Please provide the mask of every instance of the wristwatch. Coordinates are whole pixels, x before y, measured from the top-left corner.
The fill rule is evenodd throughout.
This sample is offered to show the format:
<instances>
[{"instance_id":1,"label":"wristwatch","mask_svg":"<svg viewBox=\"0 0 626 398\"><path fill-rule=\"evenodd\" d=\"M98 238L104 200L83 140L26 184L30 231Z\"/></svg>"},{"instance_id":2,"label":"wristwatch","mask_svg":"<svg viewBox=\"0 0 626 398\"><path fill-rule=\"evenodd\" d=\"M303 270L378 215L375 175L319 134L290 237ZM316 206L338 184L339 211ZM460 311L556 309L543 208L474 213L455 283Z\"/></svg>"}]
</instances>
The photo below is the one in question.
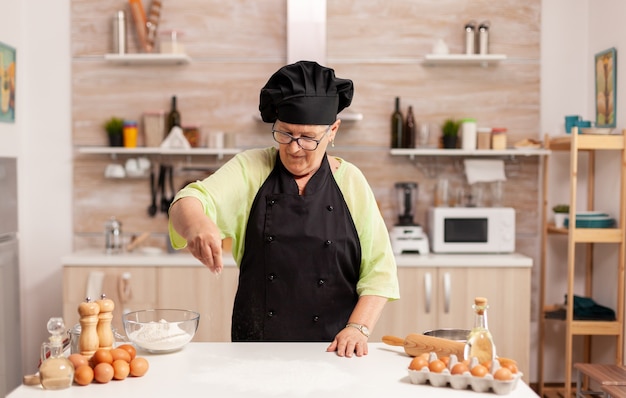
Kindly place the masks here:
<instances>
[{"instance_id":1,"label":"wristwatch","mask_svg":"<svg viewBox=\"0 0 626 398\"><path fill-rule=\"evenodd\" d=\"M353 323L347 323L346 327L351 327L355 328L361 332L365 337L369 337L370 336L370 332L367 326L361 324Z\"/></svg>"}]
</instances>

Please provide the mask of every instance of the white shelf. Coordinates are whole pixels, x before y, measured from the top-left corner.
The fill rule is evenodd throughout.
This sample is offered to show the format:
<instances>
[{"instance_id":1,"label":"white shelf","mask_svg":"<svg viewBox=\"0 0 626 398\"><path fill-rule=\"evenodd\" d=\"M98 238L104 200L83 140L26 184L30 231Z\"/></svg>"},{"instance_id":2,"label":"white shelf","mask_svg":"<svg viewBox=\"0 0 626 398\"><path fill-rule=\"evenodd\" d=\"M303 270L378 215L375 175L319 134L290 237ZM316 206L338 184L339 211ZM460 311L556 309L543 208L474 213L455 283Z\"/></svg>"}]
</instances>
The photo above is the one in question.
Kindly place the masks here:
<instances>
[{"instance_id":1,"label":"white shelf","mask_svg":"<svg viewBox=\"0 0 626 398\"><path fill-rule=\"evenodd\" d=\"M487 54L483 55L477 54L426 54L424 63L427 65L475 65L486 66L490 64L498 63L508 57L503 54Z\"/></svg>"},{"instance_id":2,"label":"white shelf","mask_svg":"<svg viewBox=\"0 0 626 398\"><path fill-rule=\"evenodd\" d=\"M130 65L133 64L158 64L165 65L186 64L190 62L191 58L185 54L172 54L150 53L138 53L134 54L105 54L105 60L113 63Z\"/></svg>"},{"instance_id":3,"label":"white shelf","mask_svg":"<svg viewBox=\"0 0 626 398\"><path fill-rule=\"evenodd\" d=\"M408 156L412 159L417 156L470 156L541 156L550 154L551 150L541 149L514 149L516 148L502 150L482 149L471 150L455 149L422 148L417 148L415 149L391 149L391 155L400 156Z\"/></svg>"},{"instance_id":4,"label":"white shelf","mask_svg":"<svg viewBox=\"0 0 626 398\"><path fill-rule=\"evenodd\" d=\"M139 147L133 148L115 147L89 146L87 147L77 147L78 153L85 154L99 154L116 156L117 155L177 155L190 156L213 155L217 155L220 160L223 156L234 155L242 151L238 148L202 148L178 149L154 147Z\"/></svg>"}]
</instances>

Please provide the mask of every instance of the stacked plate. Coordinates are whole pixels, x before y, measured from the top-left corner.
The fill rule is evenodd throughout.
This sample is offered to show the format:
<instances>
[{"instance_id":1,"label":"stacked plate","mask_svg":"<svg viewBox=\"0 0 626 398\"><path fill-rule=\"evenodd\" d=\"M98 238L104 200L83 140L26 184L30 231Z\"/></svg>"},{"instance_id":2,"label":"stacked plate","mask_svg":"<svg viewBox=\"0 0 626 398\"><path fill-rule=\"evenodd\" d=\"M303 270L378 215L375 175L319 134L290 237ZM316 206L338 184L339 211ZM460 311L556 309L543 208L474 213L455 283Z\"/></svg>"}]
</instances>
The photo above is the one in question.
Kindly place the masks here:
<instances>
[{"instance_id":1,"label":"stacked plate","mask_svg":"<svg viewBox=\"0 0 626 398\"><path fill-rule=\"evenodd\" d=\"M600 212L576 212L576 228L610 228L615 226L615 219L610 217L608 214ZM566 229L569 225L569 217L567 217L564 223Z\"/></svg>"}]
</instances>

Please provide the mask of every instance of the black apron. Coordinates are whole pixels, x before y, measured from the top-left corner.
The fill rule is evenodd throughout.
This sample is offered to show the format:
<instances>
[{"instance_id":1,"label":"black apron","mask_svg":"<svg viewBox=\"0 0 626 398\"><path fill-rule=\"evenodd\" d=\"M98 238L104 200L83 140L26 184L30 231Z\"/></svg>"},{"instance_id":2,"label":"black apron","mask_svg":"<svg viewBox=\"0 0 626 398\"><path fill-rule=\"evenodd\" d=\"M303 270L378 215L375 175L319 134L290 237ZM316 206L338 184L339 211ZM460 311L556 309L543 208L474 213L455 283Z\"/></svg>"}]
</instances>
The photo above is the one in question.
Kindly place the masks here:
<instances>
[{"instance_id":1,"label":"black apron","mask_svg":"<svg viewBox=\"0 0 626 398\"><path fill-rule=\"evenodd\" d=\"M358 300L356 291L361 259L361 249L355 226L342 194L333 176L326 155L319 169L307 183L305 194L300 197L295 179L283 166L277 153L276 165L258 192L252 206L246 232L244 252L240 266L239 284L234 304L231 335L233 341L331 341L345 325Z\"/></svg>"}]
</instances>

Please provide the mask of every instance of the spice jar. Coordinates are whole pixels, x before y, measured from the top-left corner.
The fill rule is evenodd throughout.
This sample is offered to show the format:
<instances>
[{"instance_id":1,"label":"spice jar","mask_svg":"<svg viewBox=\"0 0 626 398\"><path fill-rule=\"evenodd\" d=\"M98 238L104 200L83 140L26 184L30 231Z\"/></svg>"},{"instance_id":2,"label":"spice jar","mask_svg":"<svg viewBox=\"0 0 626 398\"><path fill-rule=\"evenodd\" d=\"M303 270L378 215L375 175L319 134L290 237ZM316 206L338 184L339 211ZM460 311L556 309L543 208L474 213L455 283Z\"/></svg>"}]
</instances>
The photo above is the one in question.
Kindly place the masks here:
<instances>
[{"instance_id":1,"label":"spice jar","mask_svg":"<svg viewBox=\"0 0 626 398\"><path fill-rule=\"evenodd\" d=\"M492 149L497 150L501 150L506 149L507 143L507 138L506 134L507 130L506 128L492 128L491 138L492 136L491 145Z\"/></svg>"},{"instance_id":2,"label":"spice jar","mask_svg":"<svg viewBox=\"0 0 626 398\"><path fill-rule=\"evenodd\" d=\"M131 148L137 147L138 129L136 121L130 120L125 120L123 126L123 135L124 147Z\"/></svg>"}]
</instances>

